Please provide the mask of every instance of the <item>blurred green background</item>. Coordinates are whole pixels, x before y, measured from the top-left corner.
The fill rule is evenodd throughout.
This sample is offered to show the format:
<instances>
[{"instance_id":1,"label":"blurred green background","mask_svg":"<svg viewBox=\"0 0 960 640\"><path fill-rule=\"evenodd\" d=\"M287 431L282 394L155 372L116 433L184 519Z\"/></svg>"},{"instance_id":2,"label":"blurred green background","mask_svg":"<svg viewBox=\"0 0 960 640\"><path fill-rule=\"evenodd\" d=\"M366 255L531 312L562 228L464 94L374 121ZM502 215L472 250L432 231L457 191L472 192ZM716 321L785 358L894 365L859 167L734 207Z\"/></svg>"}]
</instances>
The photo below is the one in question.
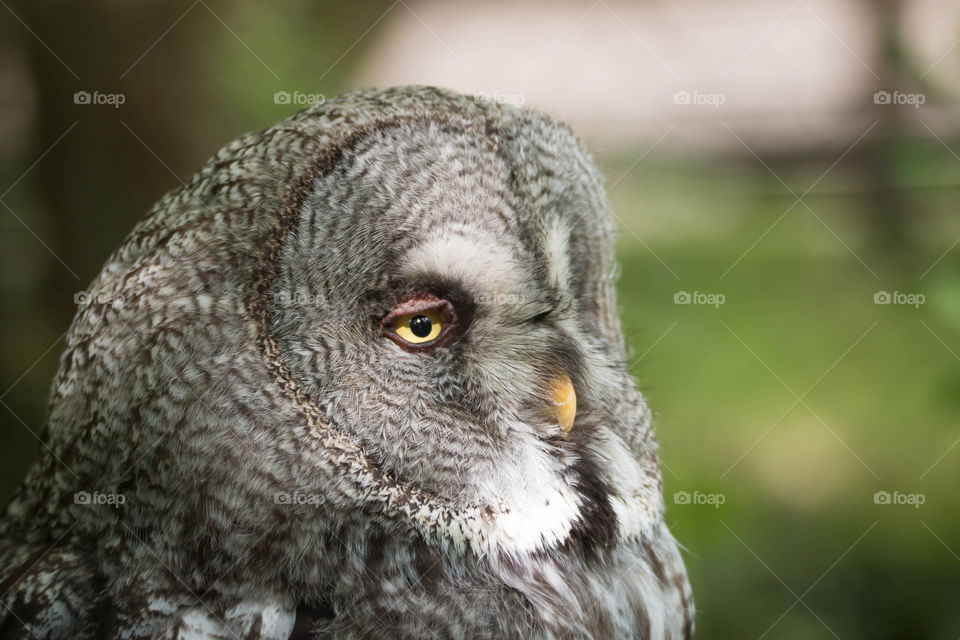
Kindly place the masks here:
<instances>
[{"instance_id":1,"label":"blurred green background","mask_svg":"<svg viewBox=\"0 0 960 640\"><path fill-rule=\"evenodd\" d=\"M622 315L633 354L632 370L657 415L669 524L683 546L697 601L699 638L959 638L960 632L960 501L956 490L960 457L960 138L958 104L960 9L956 2L734 3L721 12L704 3L551 3L331 2L11 3L0 8L0 324L0 421L3 437L0 495L4 503L40 449L47 391L78 292L154 201L185 179L221 146L244 132L265 127L300 107L275 101L276 92L333 95L362 85L422 81L522 102L560 116L581 132L606 175L618 224ZM120 106L75 103L77 91L123 95ZM881 90L924 97L920 108L872 98ZM677 90L722 97L720 108L684 103ZM880 292L923 296L922 304L875 304Z\"/></svg>"}]
</instances>

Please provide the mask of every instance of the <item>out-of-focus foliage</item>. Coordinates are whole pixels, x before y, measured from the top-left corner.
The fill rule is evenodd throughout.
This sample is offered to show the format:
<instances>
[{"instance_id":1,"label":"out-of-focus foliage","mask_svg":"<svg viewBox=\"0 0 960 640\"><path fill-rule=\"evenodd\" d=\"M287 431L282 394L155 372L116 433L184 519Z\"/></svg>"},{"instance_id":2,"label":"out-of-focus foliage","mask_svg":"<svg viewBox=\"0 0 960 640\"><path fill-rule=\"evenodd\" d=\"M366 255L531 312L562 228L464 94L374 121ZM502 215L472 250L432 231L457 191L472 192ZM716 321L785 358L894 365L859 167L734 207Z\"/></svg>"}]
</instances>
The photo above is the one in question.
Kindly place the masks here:
<instances>
[{"instance_id":1,"label":"out-of-focus foliage","mask_svg":"<svg viewBox=\"0 0 960 640\"><path fill-rule=\"evenodd\" d=\"M625 326L635 359L633 370L656 412L669 523L689 552L687 561L698 600L702 638L757 638L774 625L766 638L832 638L824 623L840 638L950 638L960 627L954 604L960 590L960 525L956 481L960 367L960 265L951 253L919 279L960 234L956 187L928 191L911 187L912 164L905 162L899 175L917 235L926 239L898 260L872 248L863 217L869 215L870 194L858 192L851 172L839 169L806 199L813 212L797 206L770 229L795 200L766 169L748 160L734 164L674 157L654 159L613 190L613 206L631 231L622 231L618 250L624 267L619 286ZM955 176L957 160L941 148L916 142L899 152L934 171ZM826 159L772 166L798 194L830 164ZM874 304L874 296L883 291L925 295L921 306ZM724 295L721 306L673 304L677 291ZM875 504L877 491L922 494L923 505ZM683 504L682 492L723 496L720 506ZM618 176L626 162L607 173Z\"/></svg>"}]
</instances>

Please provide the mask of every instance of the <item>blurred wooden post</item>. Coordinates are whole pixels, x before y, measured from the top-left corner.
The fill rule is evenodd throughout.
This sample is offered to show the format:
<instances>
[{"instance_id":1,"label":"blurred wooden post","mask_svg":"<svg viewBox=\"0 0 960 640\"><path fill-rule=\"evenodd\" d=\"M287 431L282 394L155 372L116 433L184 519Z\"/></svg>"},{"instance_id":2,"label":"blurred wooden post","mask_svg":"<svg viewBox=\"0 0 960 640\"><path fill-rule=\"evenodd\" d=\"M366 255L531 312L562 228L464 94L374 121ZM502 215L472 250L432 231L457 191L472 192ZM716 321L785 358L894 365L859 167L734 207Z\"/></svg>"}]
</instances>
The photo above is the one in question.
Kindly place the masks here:
<instances>
[{"instance_id":1,"label":"blurred wooden post","mask_svg":"<svg viewBox=\"0 0 960 640\"><path fill-rule=\"evenodd\" d=\"M869 104L879 123L856 157L866 184L869 207L867 221L876 251L889 256L903 255L913 243L907 213L908 203L899 182L900 178L895 160L900 145L905 136L902 108L891 104L875 104L871 94ZM900 18L903 6L902 0L873 0L878 18L876 37L876 64L872 66L880 77L875 90L908 92L916 85L904 70L905 45L900 28Z\"/></svg>"}]
</instances>

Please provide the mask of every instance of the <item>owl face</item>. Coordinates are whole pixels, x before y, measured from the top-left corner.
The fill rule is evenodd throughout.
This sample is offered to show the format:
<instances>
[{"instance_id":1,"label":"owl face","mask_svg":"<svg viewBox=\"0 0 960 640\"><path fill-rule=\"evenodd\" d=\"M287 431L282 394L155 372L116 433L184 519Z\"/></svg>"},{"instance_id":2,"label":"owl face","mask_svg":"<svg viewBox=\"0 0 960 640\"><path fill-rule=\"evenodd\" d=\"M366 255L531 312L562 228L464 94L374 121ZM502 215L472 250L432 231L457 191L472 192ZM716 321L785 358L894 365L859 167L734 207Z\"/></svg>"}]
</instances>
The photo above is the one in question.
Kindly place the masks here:
<instances>
[{"instance_id":1,"label":"owl face","mask_svg":"<svg viewBox=\"0 0 960 640\"><path fill-rule=\"evenodd\" d=\"M282 233L265 302L268 334L290 379L385 475L404 487L414 487L453 512L477 507L489 519L480 535L487 545L515 551L551 546L575 537L607 541L648 525L658 512L658 473L645 432L649 421L644 403L626 372L612 294L611 235L599 178L571 133L543 116L527 114L502 128L445 118L416 117L378 125L344 143L292 198L289 229Z\"/></svg>"}]
</instances>

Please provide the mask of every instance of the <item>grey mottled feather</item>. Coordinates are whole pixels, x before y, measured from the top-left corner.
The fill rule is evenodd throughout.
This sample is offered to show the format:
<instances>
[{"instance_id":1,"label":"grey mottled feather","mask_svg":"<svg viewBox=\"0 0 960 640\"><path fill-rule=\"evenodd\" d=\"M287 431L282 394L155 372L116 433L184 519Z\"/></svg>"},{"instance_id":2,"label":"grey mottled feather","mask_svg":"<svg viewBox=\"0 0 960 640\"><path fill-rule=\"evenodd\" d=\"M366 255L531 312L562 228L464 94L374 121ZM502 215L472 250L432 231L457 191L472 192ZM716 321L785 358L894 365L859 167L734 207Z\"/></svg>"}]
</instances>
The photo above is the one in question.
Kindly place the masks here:
<instances>
[{"instance_id":1,"label":"grey mottled feather","mask_svg":"<svg viewBox=\"0 0 960 640\"><path fill-rule=\"evenodd\" d=\"M105 265L73 323L52 394L44 455L29 474L2 524L0 638L277 638L300 634L318 638L690 638L693 602L681 558L663 520L662 486L648 409L627 372L613 289L612 231L599 172L570 131L547 116L432 88L403 87L349 93L226 146L183 187L164 197ZM406 293L438 290L461 306L464 328L451 344L430 354L406 352L380 334L380 321ZM580 407L571 437L563 439L541 412L547 377L562 370L573 379Z\"/></svg>"}]
</instances>

